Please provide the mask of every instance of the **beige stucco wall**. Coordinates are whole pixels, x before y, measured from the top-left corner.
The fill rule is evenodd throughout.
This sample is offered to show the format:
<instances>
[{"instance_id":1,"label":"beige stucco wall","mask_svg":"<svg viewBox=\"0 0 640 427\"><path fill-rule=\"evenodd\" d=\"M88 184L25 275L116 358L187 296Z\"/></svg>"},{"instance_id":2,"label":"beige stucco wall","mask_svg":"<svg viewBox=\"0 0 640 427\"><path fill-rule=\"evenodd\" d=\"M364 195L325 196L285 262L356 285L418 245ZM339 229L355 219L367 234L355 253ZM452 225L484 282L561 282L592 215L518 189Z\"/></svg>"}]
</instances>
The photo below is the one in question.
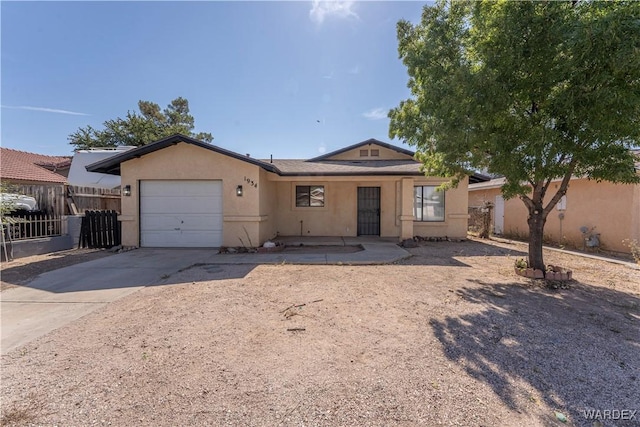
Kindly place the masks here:
<instances>
[{"instance_id":1,"label":"beige stucco wall","mask_svg":"<svg viewBox=\"0 0 640 427\"><path fill-rule=\"evenodd\" d=\"M380 187L381 208L380 219L380 236L385 237L409 238L416 235L425 236L447 236L457 238L466 237L467 221L467 180L463 181L458 188L447 191L445 198L445 222L421 222L413 221L413 185L440 185L442 179L414 177L355 177L351 178L339 177L278 177L269 173L269 178L277 182L276 200L277 210L277 235L286 236L357 236L357 187ZM295 207L295 185L323 185L325 189L325 207Z\"/></svg>"},{"instance_id":2,"label":"beige stucco wall","mask_svg":"<svg viewBox=\"0 0 640 427\"><path fill-rule=\"evenodd\" d=\"M261 176L259 167L191 144L179 143L179 144L124 162L121 166L122 186L131 185L132 193L130 197L122 197L122 241L124 246L139 246L139 181L144 180L223 180L223 245L228 246L241 246L240 237L248 244L249 238L255 246L260 243L260 224L265 219L260 213L260 180ZM243 185L243 197L236 196L237 185ZM251 180L257 187L252 185Z\"/></svg>"},{"instance_id":3,"label":"beige stucco wall","mask_svg":"<svg viewBox=\"0 0 640 427\"><path fill-rule=\"evenodd\" d=\"M467 236L468 216L468 178L465 178L457 187L446 191L445 196L445 222L414 222L414 235L418 236L433 237L442 237L446 236L454 238L463 238ZM414 182L414 185L439 185L444 180L432 179L419 179Z\"/></svg>"},{"instance_id":4,"label":"beige stucco wall","mask_svg":"<svg viewBox=\"0 0 640 427\"><path fill-rule=\"evenodd\" d=\"M399 236L399 229L395 219L397 215L395 199L395 181L390 179L367 180L366 178L356 178L352 181L344 181L345 178L323 177L316 177L312 178L298 177L299 181L278 181L277 188L278 218L277 225L278 235L293 236L357 236L357 187L380 187L381 210L380 219L380 235L386 237ZM296 185L323 185L325 189L325 207L295 207L295 189Z\"/></svg>"},{"instance_id":5,"label":"beige stucco wall","mask_svg":"<svg viewBox=\"0 0 640 427\"><path fill-rule=\"evenodd\" d=\"M372 144L362 146L355 149L349 150L330 157L328 160L378 160L382 159L387 160L396 160L400 159L405 160L412 157L376 144ZM369 155L371 149L379 149L379 157L373 157L369 156L365 157L360 157L360 150L369 150Z\"/></svg>"},{"instance_id":6,"label":"beige stucco wall","mask_svg":"<svg viewBox=\"0 0 640 427\"><path fill-rule=\"evenodd\" d=\"M277 184L272 180L268 178L275 175L260 168L260 183L259 190L260 198L259 207L262 219L259 225L259 236L260 244L275 237L277 234L278 223Z\"/></svg>"},{"instance_id":7,"label":"beige stucco wall","mask_svg":"<svg viewBox=\"0 0 640 427\"><path fill-rule=\"evenodd\" d=\"M629 248L622 243L623 239L636 239L640 242L640 185L629 185L590 181L585 179L573 179L570 184L566 198L566 207L562 221L557 207L549 214L545 228L545 235L549 240L566 244L580 249L583 247L580 226L595 227L595 232L600 233L602 248L608 250L629 253ZM528 235L527 210L522 201L517 198L505 201L504 229L506 234ZM480 206L484 200L494 201L496 195L501 194L499 189L469 191L469 206ZM552 197L558 184L552 184L546 202Z\"/></svg>"}]
</instances>

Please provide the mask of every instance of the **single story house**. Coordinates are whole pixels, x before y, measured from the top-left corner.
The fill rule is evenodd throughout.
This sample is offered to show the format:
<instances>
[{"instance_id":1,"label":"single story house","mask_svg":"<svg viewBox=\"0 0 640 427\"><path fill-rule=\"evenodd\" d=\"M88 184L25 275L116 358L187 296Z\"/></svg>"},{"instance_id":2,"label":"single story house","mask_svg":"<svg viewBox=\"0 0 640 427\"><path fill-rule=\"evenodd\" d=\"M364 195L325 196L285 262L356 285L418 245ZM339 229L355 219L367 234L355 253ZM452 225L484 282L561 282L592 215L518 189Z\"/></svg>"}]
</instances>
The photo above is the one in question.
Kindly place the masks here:
<instances>
[{"instance_id":1,"label":"single story house","mask_svg":"<svg viewBox=\"0 0 640 427\"><path fill-rule=\"evenodd\" d=\"M124 246L158 247L188 247L255 246L279 236L377 236L404 239L418 235L459 238L466 237L468 213L467 178L457 188L442 192L435 189L446 179L424 176L413 152L374 139L370 139L308 160L260 160L181 135L173 136L116 155L87 166L87 171L120 175L122 188L122 241Z\"/></svg>"},{"instance_id":2,"label":"single story house","mask_svg":"<svg viewBox=\"0 0 640 427\"><path fill-rule=\"evenodd\" d=\"M544 231L545 240L580 249L585 248L585 235L599 233L600 249L630 254L630 249L624 241L628 239L640 242L640 184L616 184L575 177L571 179L567 193L548 216ZM528 236L528 210L519 198L504 200L501 194L501 188L504 183L504 177L488 181L469 185L469 207L480 207L487 201L493 203L492 220L494 233L516 238L524 238ZM550 193L555 193L560 181L551 184ZM640 171L640 162L636 168ZM582 230L588 231L584 236Z\"/></svg>"}]
</instances>

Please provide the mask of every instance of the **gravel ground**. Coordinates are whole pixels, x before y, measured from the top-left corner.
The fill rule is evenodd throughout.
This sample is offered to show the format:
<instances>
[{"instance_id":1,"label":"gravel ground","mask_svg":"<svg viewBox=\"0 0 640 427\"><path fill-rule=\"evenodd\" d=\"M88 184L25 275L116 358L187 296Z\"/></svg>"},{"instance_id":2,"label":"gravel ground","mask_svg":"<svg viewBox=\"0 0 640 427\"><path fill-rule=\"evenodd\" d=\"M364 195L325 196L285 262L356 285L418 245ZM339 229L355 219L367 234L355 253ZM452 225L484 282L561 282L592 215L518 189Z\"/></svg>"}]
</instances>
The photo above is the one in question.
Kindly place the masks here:
<instances>
[{"instance_id":1,"label":"gravel ground","mask_svg":"<svg viewBox=\"0 0 640 427\"><path fill-rule=\"evenodd\" d=\"M549 251L545 261L574 269L575 280L569 289L550 290L513 274L513 259L523 255L521 245L472 241L427 243L410 250L415 256L399 264L379 266L230 266L208 265L193 267L116 302L2 357L2 425L126 426L223 425L254 426L297 425L384 426L597 426L584 416L583 410L640 410L640 270ZM605 426L640 426L640 413L631 420L602 421Z\"/></svg>"}]
</instances>

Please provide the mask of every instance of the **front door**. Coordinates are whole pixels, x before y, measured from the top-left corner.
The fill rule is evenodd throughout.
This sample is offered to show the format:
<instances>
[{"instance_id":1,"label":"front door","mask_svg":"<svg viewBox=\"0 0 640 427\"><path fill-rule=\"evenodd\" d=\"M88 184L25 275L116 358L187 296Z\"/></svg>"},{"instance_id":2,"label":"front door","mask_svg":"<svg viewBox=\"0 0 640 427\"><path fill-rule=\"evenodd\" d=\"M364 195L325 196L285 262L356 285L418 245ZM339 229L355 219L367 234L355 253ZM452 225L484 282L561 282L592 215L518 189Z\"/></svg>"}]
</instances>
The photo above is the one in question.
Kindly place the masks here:
<instances>
[{"instance_id":1,"label":"front door","mask_svg":"<svg viewBox=\"0 0 640 427\"><path fill-rule=\"evenodd\" d=\"M357 222L357 235L371 235L380 236L380 187L358 187L357 208L358 213Z\"/></svg>"}]
</instances>

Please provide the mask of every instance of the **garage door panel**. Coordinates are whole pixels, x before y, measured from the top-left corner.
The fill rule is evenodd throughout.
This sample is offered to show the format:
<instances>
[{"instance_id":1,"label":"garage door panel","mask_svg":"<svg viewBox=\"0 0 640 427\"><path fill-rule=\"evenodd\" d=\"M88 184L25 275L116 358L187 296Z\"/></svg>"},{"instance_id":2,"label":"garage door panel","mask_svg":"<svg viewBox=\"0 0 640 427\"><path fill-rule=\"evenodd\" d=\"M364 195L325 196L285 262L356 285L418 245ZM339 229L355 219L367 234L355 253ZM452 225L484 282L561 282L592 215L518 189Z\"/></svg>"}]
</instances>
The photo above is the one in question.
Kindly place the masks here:
<instances>
[{"instance_id":1,"label":"garage door panel","mask_svg":"<svg viewBox=\"0 0 640 427\"><path fill-rule=\"evenodd\" d=\"M216 247L222 244L223 213L222 202L222 181L140 181L140 240L141 246L152 247Z\"/></svg>"},{"instance_id":2,"label":"garage door panel","mask_svg":"<svg viewBox=\"0 0 640 427\"><path fill-rule=\"evenodd\" d=\"M222 213L222 207L219 199L213 196L207 197L185 197L181 196L177 197L160 197L156 196L148 197L144 196L141 200L141 212L171 214L177 213L182 214L210 212L215 213Z\"/></svg>"},{"instance_id":3,"label":"garage door panel","mask_svg":"<svg viewBox=\"0 0 640 427\"><path fill-rule=\"evenodd\" d=\"M149 232L144 234L141 243L142 247L211 247L210 241L222 241L222 232L182 231L177 231L173 232Z\"/></svg>"},{"instance_id":4,"label":"garage door panel","mask_svg":"<svg viewBox=\"0 0 640 427\"><path fill-rule=\"evenodd\" d=\"M177 230L202 230L202 224L217 224L222 222L222 214L174 214L170 215L156 214L146 214L144 223L141 228L144 231Z\"/></svg>"},{"instance_id":5,"label":"garage door panel","mask_svg":"<svg viewBox=\"0 0 640 427\"><path fill-rule=\"evenodd\" d=\"M223 218L222 214L191 214L187 215L182 215L182 222L179 227L183 230L201 230L201 223L216 224L222 224Z\"/></svg>"},{"instance_id":6,"label":"garage door panel","mask_svg":"<svg viewBox=\"0 0 640 427\"><path fill-rule=\"evenodd\" d=\"M176 231L172 232L165 230L161 231L148 231L141 234L141 247L179 247L176 245L172 245L171 242L177 242L180 238L180 231Z\"/></svg>"},{"instance_id":7,"label":"garage door panel","mask_svg":"<svg viewBox=\"0 0 640 427\"><path fill-rule=\"evenodd\" d=\"M221 183L221 181L175 181L155 180L141 181L141 191L145 196L152 197L156 196L161 197L167 197L167 195L181 195L191 197L222 197L222 185L212 186L205 183Z\"/></svg>"}]
</instances>

